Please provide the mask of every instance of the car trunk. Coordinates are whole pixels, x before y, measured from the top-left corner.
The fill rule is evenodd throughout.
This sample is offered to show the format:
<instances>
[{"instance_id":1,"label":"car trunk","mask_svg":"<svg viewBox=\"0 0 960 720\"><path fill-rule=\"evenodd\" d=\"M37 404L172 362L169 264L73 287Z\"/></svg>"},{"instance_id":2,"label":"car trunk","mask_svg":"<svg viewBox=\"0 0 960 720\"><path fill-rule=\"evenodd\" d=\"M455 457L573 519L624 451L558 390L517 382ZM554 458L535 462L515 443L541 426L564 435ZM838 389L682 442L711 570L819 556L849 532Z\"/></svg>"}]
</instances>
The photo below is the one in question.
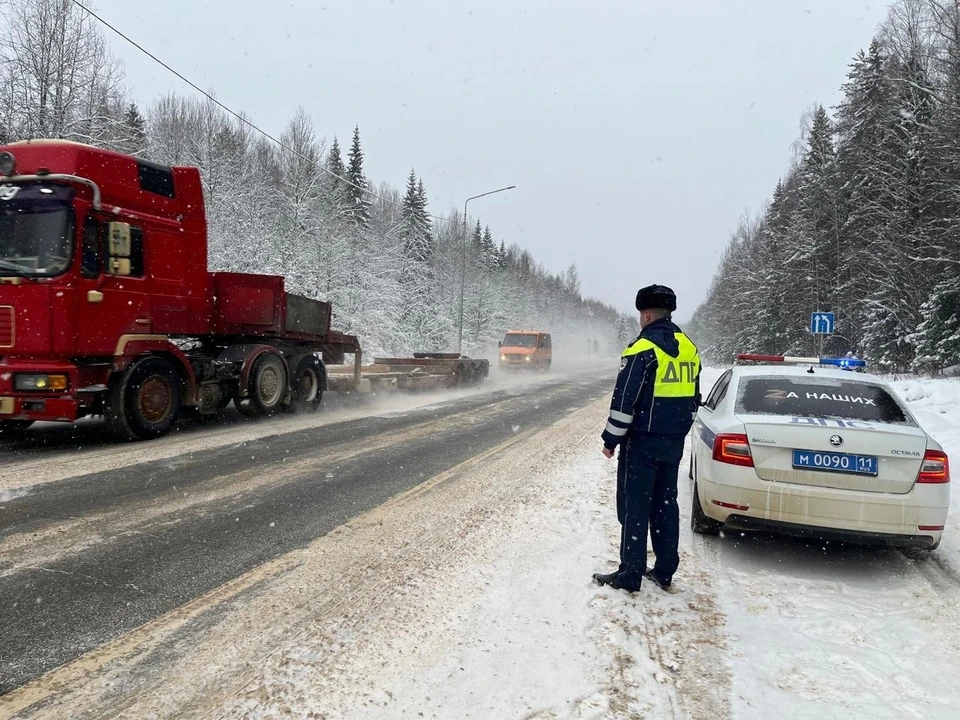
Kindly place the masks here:
<instances>
[{"instance_id":1,"label":"car trunk","mask_svg":"<svg viewBox=\"0 0 960 720\"><path fill-rule=\"evenodd\" d=\"M739 418L744 424L758 478L766 481L868 492L903 494L910 491L918 475L926 448L926 436L922 430L913 426L811 418L756 416L745 415ZM794 450L805 450L814 453L839 453L877 458L877 475L794 466Z\"/></svg>"}]
</instances>

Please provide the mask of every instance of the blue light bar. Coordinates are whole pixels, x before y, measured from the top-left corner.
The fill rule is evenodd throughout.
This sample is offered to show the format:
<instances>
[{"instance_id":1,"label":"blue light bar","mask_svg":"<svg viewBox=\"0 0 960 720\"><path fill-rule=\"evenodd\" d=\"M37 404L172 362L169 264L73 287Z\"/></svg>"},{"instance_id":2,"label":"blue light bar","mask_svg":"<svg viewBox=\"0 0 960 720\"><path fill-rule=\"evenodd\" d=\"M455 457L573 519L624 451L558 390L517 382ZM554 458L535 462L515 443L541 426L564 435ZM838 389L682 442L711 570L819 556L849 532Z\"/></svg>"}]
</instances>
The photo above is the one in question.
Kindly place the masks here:
<instances>
[{"instance_id":1,"label":"blue light bar","mask_svg":"<svg viewBox=\"0 0 960 720\"><path fill-rule=\"evenodd\" d=\"M830 365L839 367L842 369L862 368L866 366L866 362L864 360L853 358L833 358L825 357L823 358L819 358L819 363L822 365Z\"/></svg>"}]
</instances>

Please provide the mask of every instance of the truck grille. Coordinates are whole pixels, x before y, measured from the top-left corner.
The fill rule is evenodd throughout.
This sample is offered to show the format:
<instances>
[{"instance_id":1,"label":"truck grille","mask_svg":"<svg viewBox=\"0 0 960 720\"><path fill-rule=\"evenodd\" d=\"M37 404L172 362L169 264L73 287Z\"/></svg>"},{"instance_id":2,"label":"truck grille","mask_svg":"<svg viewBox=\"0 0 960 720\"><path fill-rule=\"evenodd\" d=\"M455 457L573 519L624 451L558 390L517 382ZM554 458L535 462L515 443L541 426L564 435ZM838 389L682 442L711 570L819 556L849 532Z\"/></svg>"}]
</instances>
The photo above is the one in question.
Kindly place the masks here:
<instances>
[{"instance_id":1,"label":"truck grille","mask_svg":"<svg viewBox=\"0 0 960 720\"><path fill-rule=\"evenodd\" d=\"M14 308L10 306L0 306L0 348L10 348L14 347L15 337Z\"/></svg>"}]
</instances>

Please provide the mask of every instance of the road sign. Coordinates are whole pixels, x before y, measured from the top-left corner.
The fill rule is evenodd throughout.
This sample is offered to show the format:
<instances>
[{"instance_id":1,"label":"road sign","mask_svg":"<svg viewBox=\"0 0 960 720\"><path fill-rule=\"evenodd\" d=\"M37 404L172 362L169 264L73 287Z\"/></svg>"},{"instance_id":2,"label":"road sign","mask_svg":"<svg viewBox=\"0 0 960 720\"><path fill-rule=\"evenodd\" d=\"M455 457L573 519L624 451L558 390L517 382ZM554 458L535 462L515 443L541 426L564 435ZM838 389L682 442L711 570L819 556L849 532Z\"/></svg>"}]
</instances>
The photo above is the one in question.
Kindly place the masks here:
<instances>
[{"instance_id":1,"label":"road sign","mask_svg":"<svg viewBox=\"0 0 960 720\"><path fill-rule=\"evenodd\" d=\"M811 314L810 328L810 332L814 334L834 334L835 314L832 312L815 312Z\"/></svg>"}]
</instances>

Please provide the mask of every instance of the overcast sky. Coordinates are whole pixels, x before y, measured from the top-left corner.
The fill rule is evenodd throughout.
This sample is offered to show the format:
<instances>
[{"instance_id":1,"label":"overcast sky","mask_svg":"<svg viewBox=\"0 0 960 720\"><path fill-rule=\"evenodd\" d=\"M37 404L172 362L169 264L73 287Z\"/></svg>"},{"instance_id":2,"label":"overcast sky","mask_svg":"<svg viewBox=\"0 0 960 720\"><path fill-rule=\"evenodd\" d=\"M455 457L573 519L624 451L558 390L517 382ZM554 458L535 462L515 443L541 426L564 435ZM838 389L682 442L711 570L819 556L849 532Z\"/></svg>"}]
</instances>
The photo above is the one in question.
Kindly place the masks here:
<instances>
[{"instance_id":1,"label":"overcast sky","mask_svg":"<svg viewBox=\"0 0 960 720\"><path fill-rule=\"evenodd\" d=\"M671 285L678 292L682 320L701 302L730 234L743 212L760 210L788 164L803 114L817 103L836 105L851 56L867 45L886 12L886 4L838 0L631 1L495 0L480 3L449 0L351 0L256 2L249 0L167 0L162 3L96 0L95 7L108 21L272 134L279 134L299 105L313 118L318 136L348 144L354 124L360 127L368 178L402 187L411 166L423 178L434 214L444 214L469 196L514 183L517 189L470 203L470 213L490 225L495 238L518 243L554 273L576 264L584 293L631 313L636 288L655 282ZM135 100L145 105L169 91L190 95L194 91L106 30L112 52L123 62Z\"/></svg>"}]
</instances>

